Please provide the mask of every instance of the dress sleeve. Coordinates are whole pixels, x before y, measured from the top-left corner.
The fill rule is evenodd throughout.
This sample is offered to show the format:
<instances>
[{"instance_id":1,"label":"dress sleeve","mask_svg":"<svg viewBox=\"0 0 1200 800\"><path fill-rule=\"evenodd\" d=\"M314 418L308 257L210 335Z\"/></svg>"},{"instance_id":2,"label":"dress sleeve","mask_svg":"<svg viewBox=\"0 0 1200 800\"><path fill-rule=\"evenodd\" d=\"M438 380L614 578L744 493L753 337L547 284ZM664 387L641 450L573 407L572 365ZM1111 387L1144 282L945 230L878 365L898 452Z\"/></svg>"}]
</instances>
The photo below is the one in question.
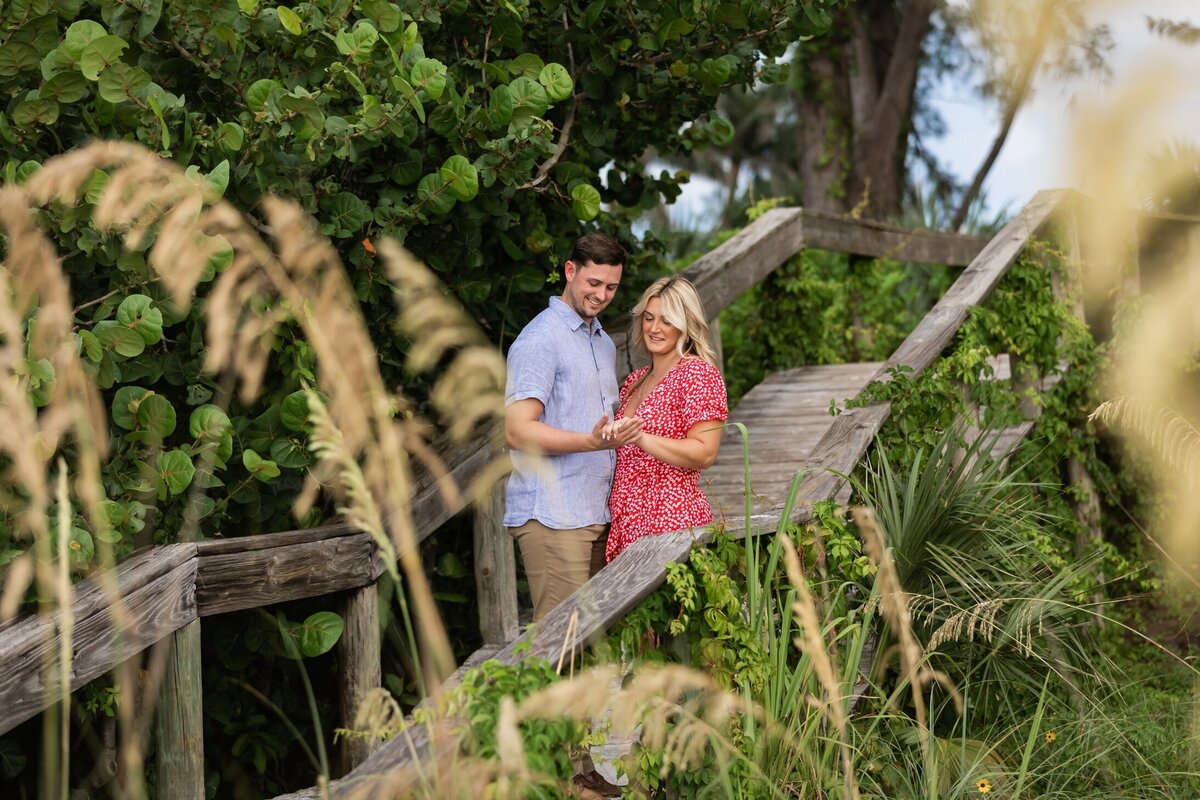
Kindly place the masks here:
<instances>
[{"instance_id":1,"label":"dress sleeve","mask_svg":"<svg viewBox=\"0 0 1200 800\"><path fill-rule=\"evenodd\" d=\"M725 421L728 417L728 408L726 387L719 372L715 367L700 359L696 359L691 368L685 382L685 396L682 408L684 427L689 428L698 422L717 420Z\"/></svg>"}]
</instances>

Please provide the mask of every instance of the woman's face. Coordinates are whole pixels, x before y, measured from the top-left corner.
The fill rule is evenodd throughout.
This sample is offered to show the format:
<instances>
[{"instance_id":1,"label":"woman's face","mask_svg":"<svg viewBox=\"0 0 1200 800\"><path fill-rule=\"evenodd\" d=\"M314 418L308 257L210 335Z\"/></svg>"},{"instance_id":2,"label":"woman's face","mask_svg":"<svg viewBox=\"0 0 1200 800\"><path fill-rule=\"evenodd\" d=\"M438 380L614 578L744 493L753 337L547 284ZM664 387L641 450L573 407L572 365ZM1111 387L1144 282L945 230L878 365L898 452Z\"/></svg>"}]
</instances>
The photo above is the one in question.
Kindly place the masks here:
<instances>
[{"instance_id":1,"label":"woman's face","mask_svg":"<svg viewBox=\"0 0 1200 800\"><path fill-rule=\"evenodd\" d=\"M681 334L680 330L666 320L662 315L662 301L658 296L649 300L643 313L641 322L644 343L651 356L666 355L675 352Z\"/></svg>"}]
</instances>

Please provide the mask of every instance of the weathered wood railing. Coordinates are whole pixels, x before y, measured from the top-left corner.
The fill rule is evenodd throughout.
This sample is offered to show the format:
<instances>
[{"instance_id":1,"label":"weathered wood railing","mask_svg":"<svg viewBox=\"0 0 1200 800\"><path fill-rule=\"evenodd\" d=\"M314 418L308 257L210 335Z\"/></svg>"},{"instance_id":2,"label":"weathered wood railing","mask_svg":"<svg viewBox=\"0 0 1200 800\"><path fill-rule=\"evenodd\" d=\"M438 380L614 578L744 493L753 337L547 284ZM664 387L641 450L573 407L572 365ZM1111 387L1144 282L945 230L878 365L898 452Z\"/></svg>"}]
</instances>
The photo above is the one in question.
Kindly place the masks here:
<instances>
[{"instance_id":1,"label":"weathered wood railing","mask_svg":"<svg viewBox=\"0 0 1200 800\"><path fill-rule=\"evenodd\" d=\"M199 697L199 622L204 617L311 597L346 592L342 607L348 630L339 644L347 724L363 690L381 685L375 585L384 568L370 536L346 525L329 525L306 530L149 547L135 553L110 573L78 583L71 607L71 686L76 689L160 641L175 636L163 686L164 697L179 700L160 705L160 756L167 755L171 763L160 765L160 787L165 777L179 789L162 797L203 797L202 742ZM0 629L0 735L36 715L58 699L58 690L46 678L53 674L64 633L63 613L22 617ZM447 505L435 479L427 474L417 478L411 512L418 543L462 509ZM475 442L468 447L439 447L450 479L460 486L469 484L498 454ZM350 743L349 764L360 762L367 753ZM511 601L515 618L515 587Z\"/></svg>"},{"instance_id":2,"label":"weathered wood railing","mask_svg":"<svg viewBox=\"0 0 1200 800\"><path fill-rule=\"evenodd\" d=\"M346 607L351 635L341 659L348 673L373 662L375 671L343 678L351 687L342 703L353 705L355 691L378 680L378 641L372 641L373 585L382 570L369 537L343 525L309 530L157 547L136 554L117 569L114 584L90 580L80 585L73 605L74 631L73 687L80 685L173 633L178 647L194 647L201 617L335 592L352 591ZM1063 199L1063 193L1041 193L992 240L902 228L797 209L774 209L683 271L696 285L712 317L803 248L968 267L879 372L901 363L920 373L944 350L972 307L983 300ZM499 524L498 497L494 491L476 515L476 565L484 646L469 662L493 656L509 664L521 658L571 655L640 602L663 581L667 564L685 559L694 543L707 541L708 530L691 529L640 540L518 640L513 545ZM0 630L0 734L41 711L55 699L53 688L43 684L44 667L55 659L62 631L57 615L25 618ZM809 465L849 474L891 411L889 404L876 404L843 412L798 471ZM332 790L336 796L431 753L429 731L419 728L371 754ZM421 540L460 509L445 507L432 480L423 481L411 510ZM813 473L803 482L793 520L808 520L813 503L842 493L845 482L824 469ZM486 446L441 452L457 484L466 485L495 455ZM185 765L173 777L180 783L170 789L159 775L163 797L197 797L197 768ZM776 508L728 525L755 534L775 531L782 509ZM171 718L192 728L167 734L198 743L198 707ZM176 666L168 683L198 685L199 661L193 657L181 674ZM117 599L129 615L118 622L110 608ZM619 332L623 372L633 366Z\"/></svg>"}]
</instances>

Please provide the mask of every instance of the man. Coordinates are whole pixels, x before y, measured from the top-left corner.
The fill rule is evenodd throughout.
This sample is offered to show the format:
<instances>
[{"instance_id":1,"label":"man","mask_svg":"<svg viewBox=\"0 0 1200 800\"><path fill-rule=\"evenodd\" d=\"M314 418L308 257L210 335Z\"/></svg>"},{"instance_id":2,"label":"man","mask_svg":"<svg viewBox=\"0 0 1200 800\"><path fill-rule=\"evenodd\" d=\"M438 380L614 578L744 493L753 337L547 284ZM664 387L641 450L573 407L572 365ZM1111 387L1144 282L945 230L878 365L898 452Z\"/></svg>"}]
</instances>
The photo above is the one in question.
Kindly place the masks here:
<instances>
[{"instance_id":1,"label":"man","mask_svg":"<svg viewBox=\"0 0 1200 800\"><path fill-rule=\"evenodd\" d=\"M609 305L620 282L627 253L613 237L596 233L577 239L564 266L566 284L561 297L551 297L548 307L524 328L509 350L506 394L505 437L512 454L514 468L507 485L504 522L520 547L534 603L535 622L603 567L609 516L608 499L615 463L615 448L639 438L641 421L626 421L610 436L603 431L616 407L615 345L599 323L598 314Z\"/></svg>"}]
</instances>

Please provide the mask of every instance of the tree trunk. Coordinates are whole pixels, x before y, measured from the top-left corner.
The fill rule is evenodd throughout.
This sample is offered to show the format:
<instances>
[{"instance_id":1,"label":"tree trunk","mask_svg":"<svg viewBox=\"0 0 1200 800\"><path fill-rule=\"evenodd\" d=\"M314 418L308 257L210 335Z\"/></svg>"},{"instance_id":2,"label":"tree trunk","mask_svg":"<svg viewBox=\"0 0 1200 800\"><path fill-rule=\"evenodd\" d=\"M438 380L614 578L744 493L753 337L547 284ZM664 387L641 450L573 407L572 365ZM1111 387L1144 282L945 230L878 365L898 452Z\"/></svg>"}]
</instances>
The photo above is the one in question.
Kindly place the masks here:
<instances>
[{"instance_id":1,"label":"tree trunk","mask_svg":"<svg viewBox=\"0 0 1200 800\"><path fill-rule=\"evenodd\" d=\"M798 147L805 208L845 213L853 210L871 217L888 218L900 213L916 79L924 57L923 44L938 0L907 0L899 11L892 0L866 0L836 15L834 27L844 38L839 42L833 32L800 53L799 70L807 82L799 89L796 101Z\"/></svg>"},{"instance_id":2,"label":"tree trunk","mask_svg":"<svg viewBox=\"0 0 1200 800\"><path fill-rule=\"evenodd\" d=\"M802 90L796 100L797 128L799 140L800 168L804 207L812 210L845 212L845 182L851 153L853 132L845 76L847 72L843 60L828 52L822 52L808 62L810 86Z\"/></svg>"},{"instance_id":3,"label":"tree trunk","mask_svg":"<svg viewBox=\"0 0 1200 800\"><path fill-rule=\"evenodd\" d=\"M910 0L905 5L875 104L856 140L854 165L848 201L852 208L861 208L868 217L885 218L899 214L902 199L907 143L918 73L923 60L923 45L937 0ZM871 29L869 20L862 30L864 34Z\"/></svg>"}]
</instances>

